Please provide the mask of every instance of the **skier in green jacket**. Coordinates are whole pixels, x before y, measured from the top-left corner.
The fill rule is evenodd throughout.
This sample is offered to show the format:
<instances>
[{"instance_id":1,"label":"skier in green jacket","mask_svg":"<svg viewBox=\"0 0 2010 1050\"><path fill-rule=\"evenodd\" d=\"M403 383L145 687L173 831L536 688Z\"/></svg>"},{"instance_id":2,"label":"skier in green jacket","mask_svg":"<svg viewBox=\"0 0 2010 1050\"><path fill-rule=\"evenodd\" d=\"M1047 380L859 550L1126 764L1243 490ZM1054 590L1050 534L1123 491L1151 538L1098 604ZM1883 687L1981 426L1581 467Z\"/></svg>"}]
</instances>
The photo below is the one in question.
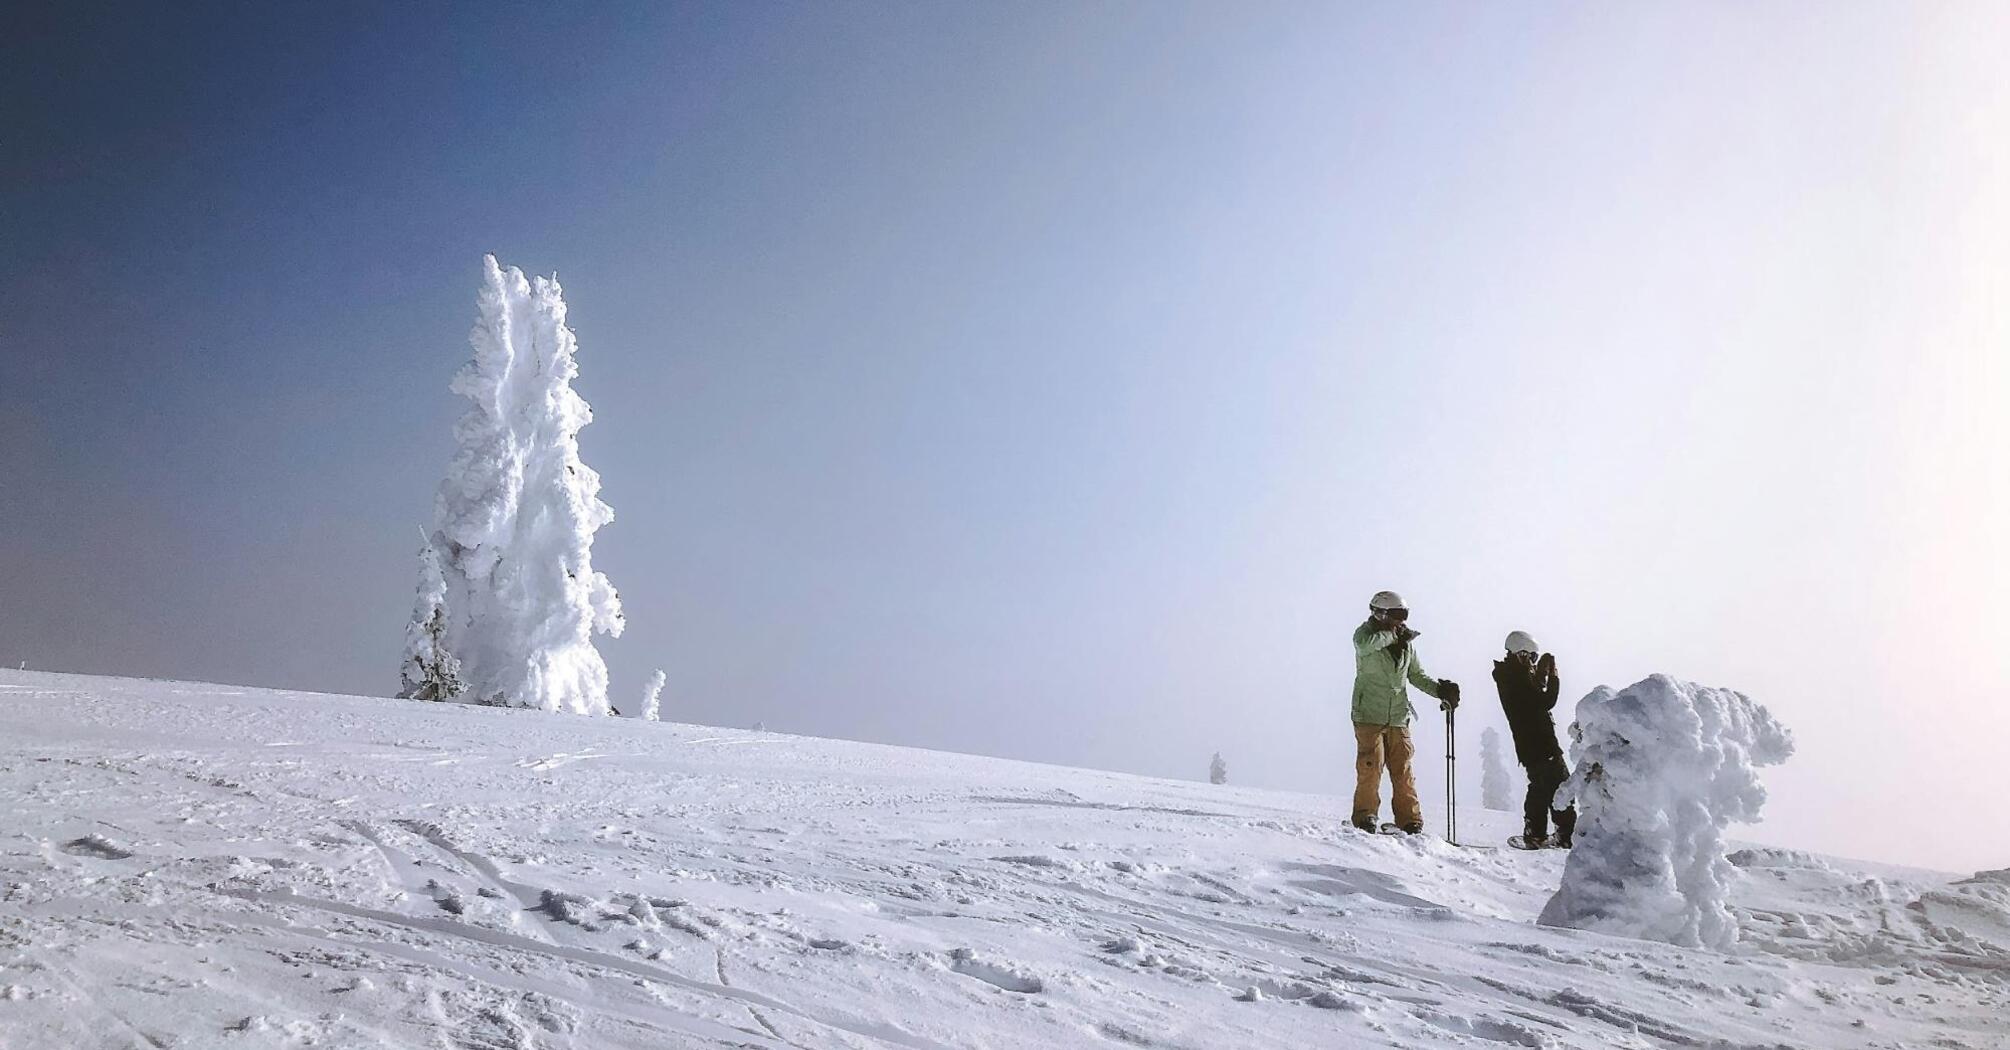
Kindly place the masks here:
<instances>
[{"instance_id":1,"label":"skier in green jacket","mask_svg":"<svg viewBox=\"0 0 2010 1050\"><path fill-rule=\"evenodd\" d=\"M1411 762L1415 751L1408 725L1413 713L1406 689L1411 684L1440 702L1441 711L1458 706L1459 686L1448 680L1432 679L1423 669L1412 642L1420 633L1407 626L1408 610L1399 594L1383 590L1371 598L1369 619L1353 632L1356 668L1351 711L1357 740L1356 785L1351 817L1353 825L1369 832L1377 829L1382 771L1386 764L1391 782L1396 823L1405 833L1418 834L1425 830Z\"/></svg>"}]
</instances>

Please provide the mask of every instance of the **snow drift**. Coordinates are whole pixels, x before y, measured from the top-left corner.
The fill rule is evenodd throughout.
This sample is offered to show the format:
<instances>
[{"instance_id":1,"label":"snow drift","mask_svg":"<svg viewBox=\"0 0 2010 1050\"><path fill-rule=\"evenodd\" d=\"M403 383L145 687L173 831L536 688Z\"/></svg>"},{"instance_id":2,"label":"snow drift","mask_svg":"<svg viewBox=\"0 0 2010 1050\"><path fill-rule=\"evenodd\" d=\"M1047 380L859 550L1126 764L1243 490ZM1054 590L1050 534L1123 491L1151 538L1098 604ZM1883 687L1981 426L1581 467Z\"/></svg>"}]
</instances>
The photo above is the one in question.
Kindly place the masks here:
<instances>
[{"instance_id":1,"label":"snow drift","mask_svg":"<svg viewBox=\"0 0 2010 1050\"><path fill-rule=\"evenodd\" d=\"M619 598L607 577L591 567L593 534L613 519L612 509L598 497L600 478L579 459L577 434L592 418L589 405L570 388L577 371L575 334L567 327L563 292L556 278L528 278L516 267L504 269L488 255L478 321L469 335L474 356L455 377L450 388L471 403L455 427L457 449L436 497L436 525L423 558L417 625L438 617L444 627L429 638L414 636L407 650L406 695L414 696L412 673L443 653L458 661L460 694L429 698L590 714L607 713L607 669L592 640L596 632L619 636L624 625Z\"/></svg>"},{"instance_id":2,"label":"snow drift","mask_svg":"<svg viewBox=\"0 0 2010 1050\"><path fill-rule=\"evenodd\" d=\"M1730 821L1756 821L1766 796L1757 768L1785 761L1793 753L1792 735L1763 707L1742 694L1655 675L1618 692L1601 686L1578 703L1572 752L1574 772L1558 793L1558 803L1574 795L1579 811L1574 848L1566 864L1561 886L1543 909L1539 922L1696 947L1729 949L1739 938L1737 923L1727 906L1734 869L1725 856L1723 834Z\"/></svg>"}]
</instances>

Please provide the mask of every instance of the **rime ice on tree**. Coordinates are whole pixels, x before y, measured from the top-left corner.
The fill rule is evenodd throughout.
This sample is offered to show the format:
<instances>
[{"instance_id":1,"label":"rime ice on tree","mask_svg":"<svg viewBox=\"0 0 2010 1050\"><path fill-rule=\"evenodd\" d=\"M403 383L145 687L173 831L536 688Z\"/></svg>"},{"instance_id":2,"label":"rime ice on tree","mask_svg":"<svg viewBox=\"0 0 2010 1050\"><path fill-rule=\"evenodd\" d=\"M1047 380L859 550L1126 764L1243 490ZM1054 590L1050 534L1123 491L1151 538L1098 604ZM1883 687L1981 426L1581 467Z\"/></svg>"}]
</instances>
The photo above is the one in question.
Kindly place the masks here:
<instances>
[{"instance_id":1,"label":"rime ice on tree","mask_svg":"<svg viewBox=\"0 0 2010 1050\"><path fill-rule=\"evenodd\" d=\"M1486 727L1481 736L1482 766L1481 790L1483 807L1489 810L1508 811L1513 809L1511 798L1512 785L1503 756L1500 735L1494 727Z\"/></svg>"},{"instance_id":2,"label":"rime ice on tree","mask_svg":"<svg viewBox=\"0 0 2010 1050\"><path fill-rule=\"evenodd\" d=\"M645 688L644 700L640 716L643 720L658 721L660 716L660 695L667 679L665 672L658 668L652 674Z\"/></svg>"},{"instance_id":3,"label":"rime ice on tree","mask_svg":"<svg viewBox=\"0 0 2010 1050\"><path fill-rule=\"evenodd\" d=\"M437 550L428 541L419 553L421 569L413 617L406 628L406 645L401 674L401 698L435 701L452 701L458 699L464 690L460 662L445 646L444 637L447 627L445 579Z\"/></svg>"},{"instance_id":4,"label":"rime ice on tree","mask_svg":"<svg viewBox=\"0 0 2010 1050\"><path fill-rule=\"evenodd\" d=\"M577 434L591 419L590 407L570 388L577 371L575 334L565 325L566 307L556 278L528 278L517 268L504 269L488 256L477 322L470 334L473 357L454 378L450 388L471 403L455 427L457 448L438 492L432 536L444 583L442 648L460 661L466 702L591 714L607 714L607 669L592 640L597 633L619 636L624 624L618 596L606 576L591 567L593 533L613 519L611 509L598 498L599 478L578 456Z\"/></svg>"},{"instance_id":5,"label":"rime ice on tree","mask_svg":"<svg viewBox=\"0 0 2010 1050\"><path fill-rule=\"evenodd\" d=\"M1209 781L1213 784L1225 784L1227 780L1227 766L1220 753L1216 752L1212 757L1209 770Z\"/></svg>"},{"instance_id":6,"label":"rime ice on tree","mask_svg":"<svg viewBox=\"0 0 2010 1050\"><path fill-rule=\"evenodd\" d=\"M1737 925L1725 902L1734 870L1724 855L1722 836L1730 821L1756 821L1766 796L1756 768L1783 762L1794 752L1791 734L1764 707L1731 690L1706 687L1657 674L1617 693L1602 686L1579 702L1576 718L1580 734L1572 749L1575 771L1558 794L1559 804L1574 793L1579 812L1573 848L1560 887L1542 911L1540 923L1726 950L1738 941Z\"/></svg>"}]
</instances>

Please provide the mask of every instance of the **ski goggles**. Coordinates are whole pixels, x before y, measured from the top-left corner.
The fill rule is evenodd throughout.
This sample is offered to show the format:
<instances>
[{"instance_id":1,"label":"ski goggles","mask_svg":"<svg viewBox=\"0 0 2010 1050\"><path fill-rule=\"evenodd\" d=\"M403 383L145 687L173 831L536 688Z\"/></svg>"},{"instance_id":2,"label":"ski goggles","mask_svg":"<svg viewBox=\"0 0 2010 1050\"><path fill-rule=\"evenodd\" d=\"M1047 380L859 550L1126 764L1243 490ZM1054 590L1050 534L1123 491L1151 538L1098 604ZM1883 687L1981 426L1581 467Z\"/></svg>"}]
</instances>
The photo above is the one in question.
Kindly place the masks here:
<instances>
[{"instance_id":1,"label":"ski goggles","mask_svg":"<svg viewBox=\"0 0 2010 1050\"><path fill-rule=\"evenodd\" d=\"M1376 610L1377 615L1384 619L1400 622L1407 620L1410 611L1405 608L1395 608L1391 609Z\"/></svg>"}]
</instances>

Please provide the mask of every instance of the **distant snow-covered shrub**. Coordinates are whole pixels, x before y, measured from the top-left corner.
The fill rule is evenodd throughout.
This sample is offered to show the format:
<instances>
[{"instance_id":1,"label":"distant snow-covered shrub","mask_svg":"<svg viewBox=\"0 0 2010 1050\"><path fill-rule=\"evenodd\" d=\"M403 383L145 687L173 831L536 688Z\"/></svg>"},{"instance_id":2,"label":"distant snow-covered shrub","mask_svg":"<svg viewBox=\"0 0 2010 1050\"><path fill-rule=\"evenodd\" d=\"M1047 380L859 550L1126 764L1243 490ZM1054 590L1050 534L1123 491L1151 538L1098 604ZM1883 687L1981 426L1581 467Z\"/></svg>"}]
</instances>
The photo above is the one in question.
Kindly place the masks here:
<instances>
[{"instance_id":1,"label":"distant snow-covered shrub","mask_svg":"<svg viewBox=\"0 0 2010 1050\"><path fill-rule=\"evenodd\" d=\"M667 679L664 671L658 668L652 674L645 688L644 700L640 716L643 720L658 721L660 716L660 696Z\"/></svg>"},{"instance_id":2,"label":"distant snow-covered shrub","mask_svg":"<svg viewBox=\"0 0 2010 1050\"><path fill-rule=\"evenodd\" d=\"M1505 763L1500 735L1494 727L1486 727L1481 736L1482 768L1481 790L1483 807L1488 810L1507 811L1514 809L1511 797L1512 785Z\"/></svg>"}]
</instances>

